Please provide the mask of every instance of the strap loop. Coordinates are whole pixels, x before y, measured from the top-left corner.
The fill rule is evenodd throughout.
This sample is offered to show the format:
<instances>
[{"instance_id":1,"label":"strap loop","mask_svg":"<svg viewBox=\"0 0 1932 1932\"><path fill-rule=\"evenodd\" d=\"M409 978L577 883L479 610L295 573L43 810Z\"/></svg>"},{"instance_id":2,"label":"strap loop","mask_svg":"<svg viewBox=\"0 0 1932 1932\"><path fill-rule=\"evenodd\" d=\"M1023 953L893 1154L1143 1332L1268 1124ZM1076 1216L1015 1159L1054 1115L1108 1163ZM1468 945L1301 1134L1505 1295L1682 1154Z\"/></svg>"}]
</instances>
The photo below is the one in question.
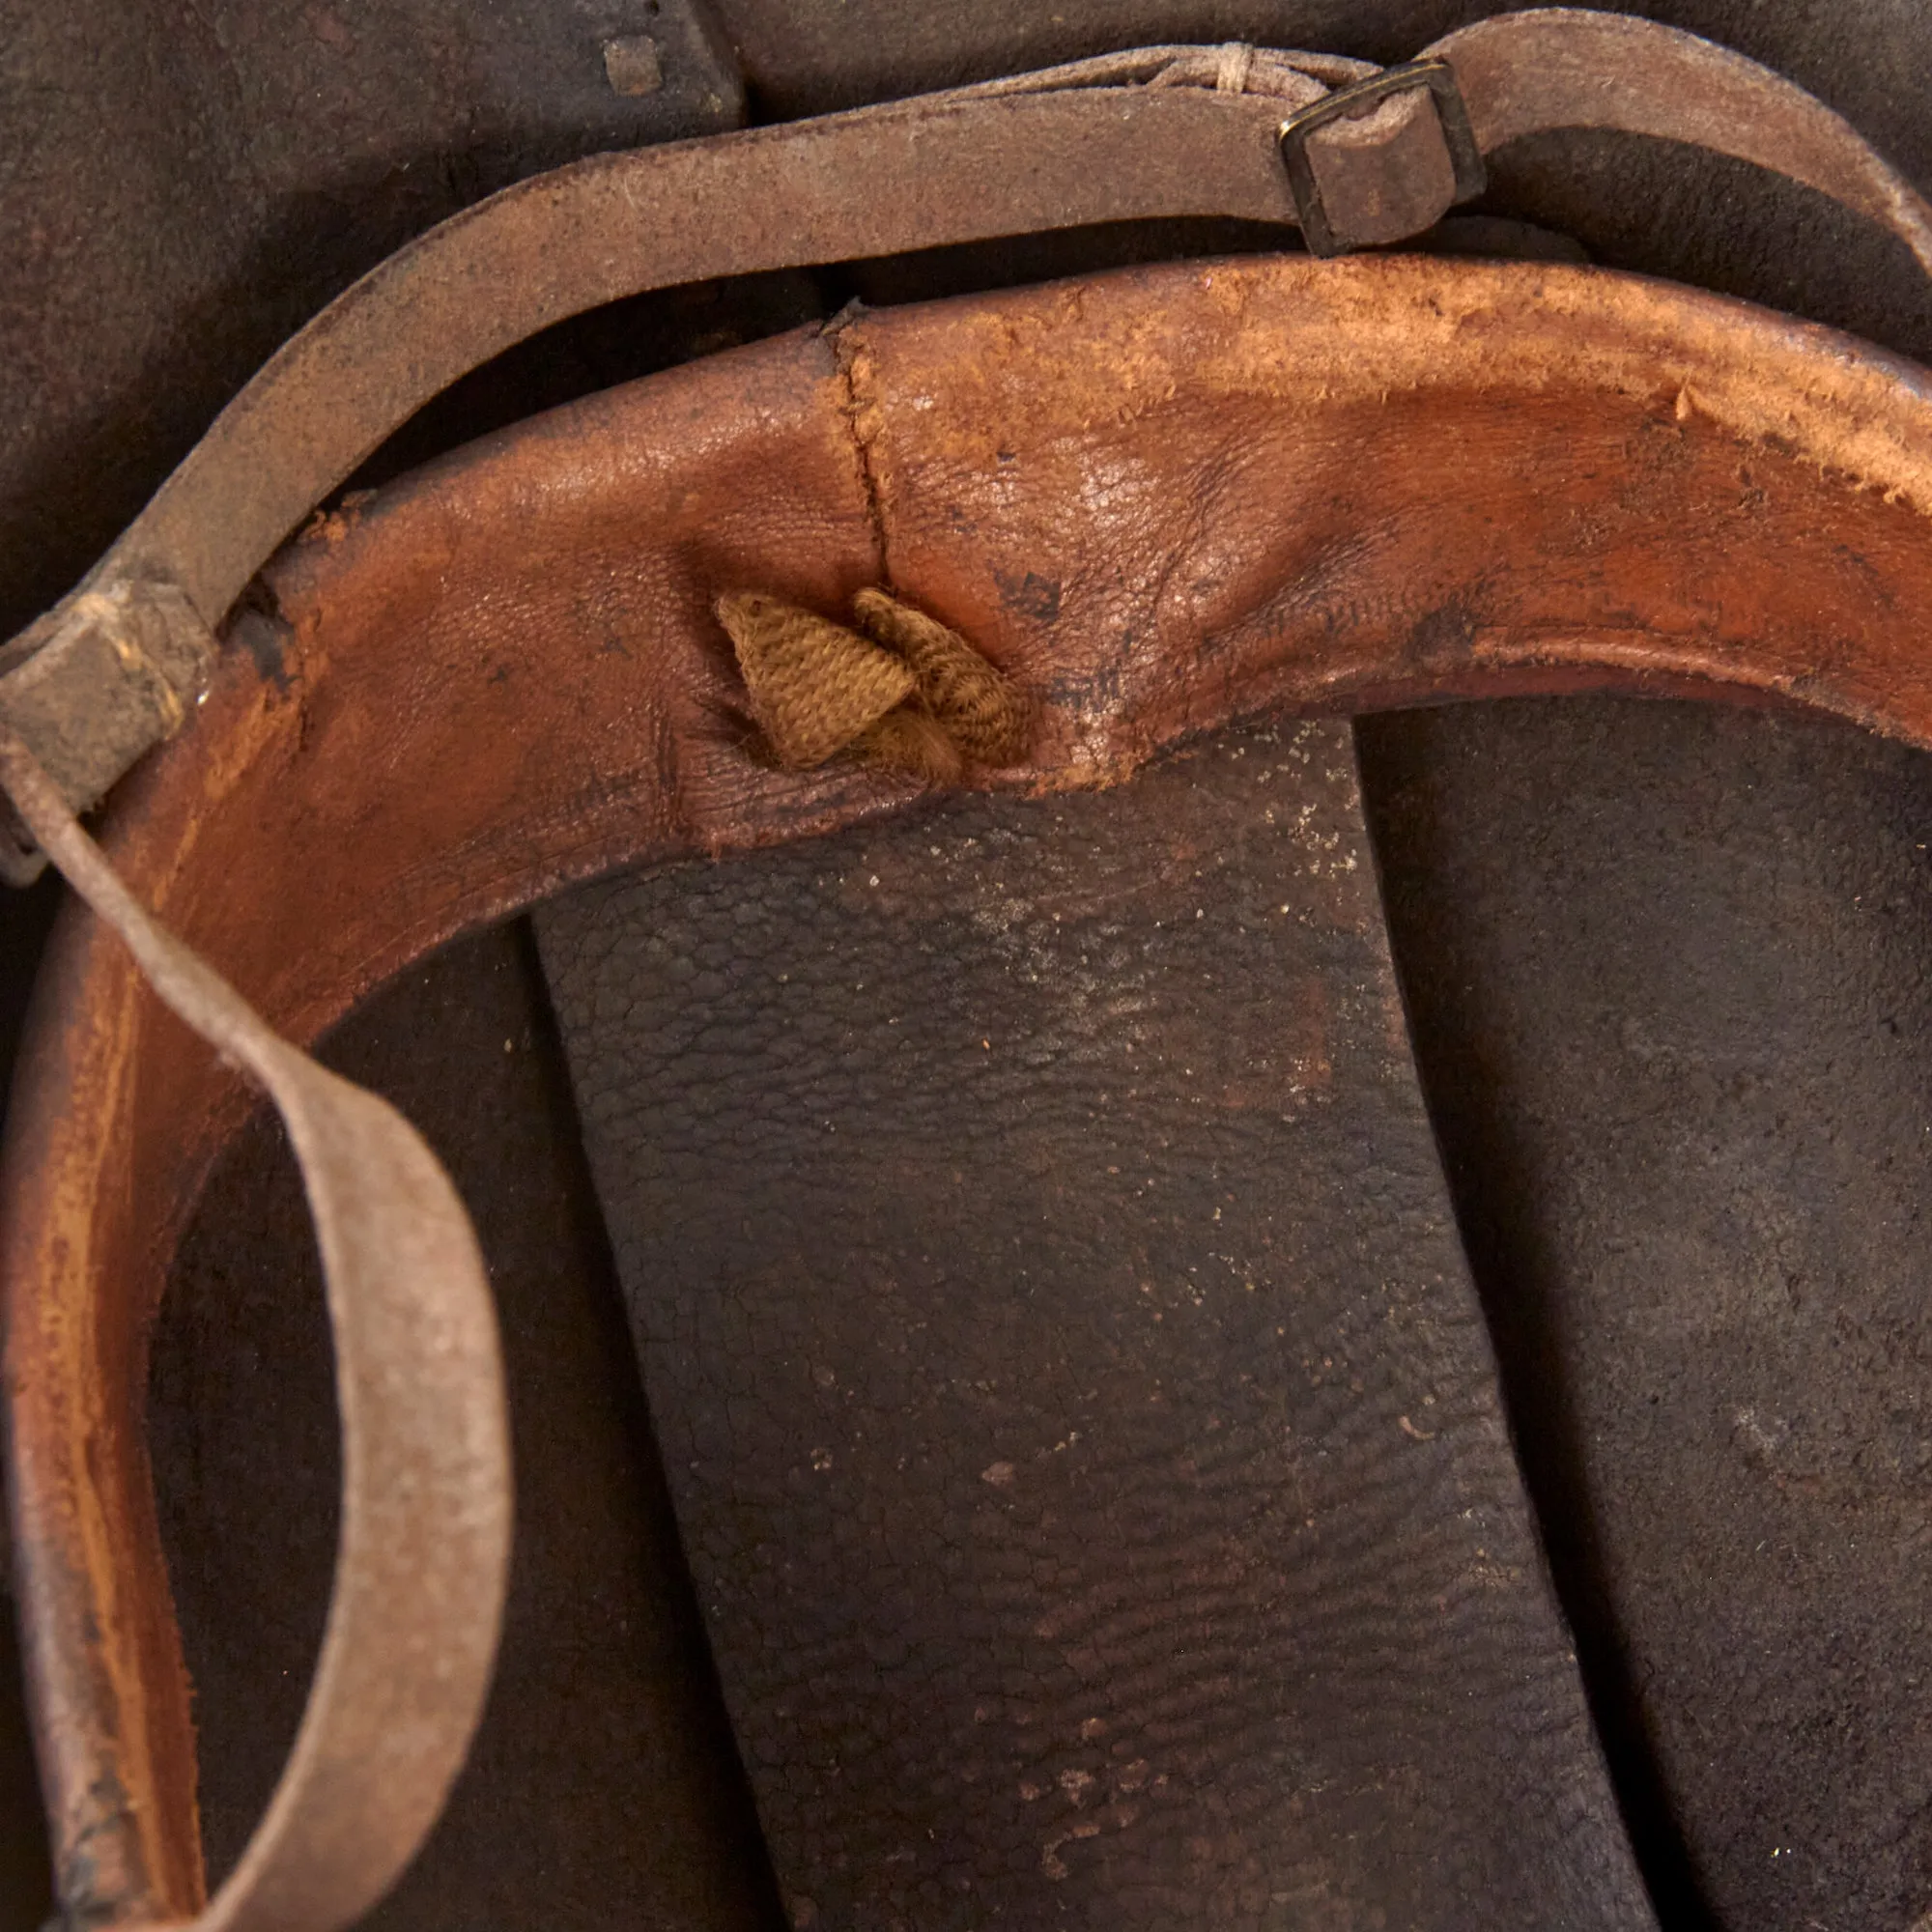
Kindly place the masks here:
<instances>
[{"instance_id":1,"label":"strap loop","mask_svg":"<svg viewBox=\"0 0 1932 1932\"><path fill-rule=\"evenodd\" d=\"M322 1652L296 1743L264 1818L224 1887L192 1923L192 1932L337 1932L387 1891L433 1825L466 1756L489 1689L507 1582L511 1506L507 1413L493 1302L476 1239L453 1185L416 1131L386 1102L329 1072L283 1039L214 972L141 909L20 740L0 727L0 783L35 838L79 895L124 938L155 991L173 1011L266 1090L284 1121L303 1175L321 1249L335 1347L344 1467L340 1544Z\"/></svg>"},{"instance_id":2,"label":"strap loop","mask_svg":"<svg viewBox=\"0 0 1932 1932\"><path fill-rule=\"evenodd\" d=\"M1407 239L1433 226L1451 208L1482 194L1488 179L1453 70L1445 60L1434 59L1410 62L1336 92L1288 117L1280 130L1282 156L1294 195L1303 235L1311 253L1325 257Z\"/></svg>"}]
</instances>

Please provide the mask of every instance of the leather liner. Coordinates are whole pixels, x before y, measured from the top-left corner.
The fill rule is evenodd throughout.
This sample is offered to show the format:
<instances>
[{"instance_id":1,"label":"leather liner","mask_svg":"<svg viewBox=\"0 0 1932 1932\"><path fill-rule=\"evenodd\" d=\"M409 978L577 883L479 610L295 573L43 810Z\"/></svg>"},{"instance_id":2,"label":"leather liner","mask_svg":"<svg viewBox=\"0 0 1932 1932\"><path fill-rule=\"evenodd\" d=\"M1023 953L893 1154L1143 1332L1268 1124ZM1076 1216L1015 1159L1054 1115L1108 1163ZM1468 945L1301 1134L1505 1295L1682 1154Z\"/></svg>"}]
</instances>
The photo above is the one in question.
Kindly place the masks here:
<instances>
[{"instance_id":1,"label":"leather liner","mask_svg":"<svg viewBox=\"0 0 1932 1932\"><path fill-rule=\"evenodd\" d=\"M1343 710L1507 689L1724 687L1813 703L1923 746L1932 717L1918 621L1932 574L1925 400L1918 374L1839 337L1722 301L1589 270L1409 261L1198 265L860 318L669 374L521 427L316 525L269 572L287 633L224 660L196 724L138 773L118 801L107 842L128 886L290 1034L306 1040L386 975L446 938L613 866L797 838L896 810L916 791L857 771L785 777L760 763L712 601L755 586L829 611L876 582L958 628L1032 695L1042 718L1032 762L1001 784L1036 793L1118 782L1164 745L1261 710ZM119 945L70 914L23 1056L4 1185L20 1591L66 1895L114 1914L191 1911L199 1897L191 1729L138 1427L146 1331L186 1208L247 1098L141 986ZM122 1151L114 1186L98 1184L100 1148Z\"/></svg>"}]
</instances>

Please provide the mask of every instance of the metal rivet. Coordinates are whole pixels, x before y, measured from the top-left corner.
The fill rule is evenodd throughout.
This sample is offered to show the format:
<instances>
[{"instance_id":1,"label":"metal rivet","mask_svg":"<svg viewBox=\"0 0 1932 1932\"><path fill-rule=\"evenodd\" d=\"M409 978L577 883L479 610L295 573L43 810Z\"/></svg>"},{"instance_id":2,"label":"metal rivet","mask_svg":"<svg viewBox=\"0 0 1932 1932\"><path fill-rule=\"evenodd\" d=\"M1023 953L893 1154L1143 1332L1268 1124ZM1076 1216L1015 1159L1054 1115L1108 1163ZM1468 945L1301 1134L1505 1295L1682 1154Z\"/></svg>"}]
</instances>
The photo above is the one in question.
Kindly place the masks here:
<instances>
[{"instance_id":1,"label":"metal rivet","mask_svg":"<svg viewBox=\"0 0 1932 1932\"><path fill-rule=\"evenodd\" d=\"M649 36L612 38L605 43L603 50L605 69L611 87L619 96L635 97L652 94L662 88L664 75L657 43Z\"/></svg>"}]
</instances>

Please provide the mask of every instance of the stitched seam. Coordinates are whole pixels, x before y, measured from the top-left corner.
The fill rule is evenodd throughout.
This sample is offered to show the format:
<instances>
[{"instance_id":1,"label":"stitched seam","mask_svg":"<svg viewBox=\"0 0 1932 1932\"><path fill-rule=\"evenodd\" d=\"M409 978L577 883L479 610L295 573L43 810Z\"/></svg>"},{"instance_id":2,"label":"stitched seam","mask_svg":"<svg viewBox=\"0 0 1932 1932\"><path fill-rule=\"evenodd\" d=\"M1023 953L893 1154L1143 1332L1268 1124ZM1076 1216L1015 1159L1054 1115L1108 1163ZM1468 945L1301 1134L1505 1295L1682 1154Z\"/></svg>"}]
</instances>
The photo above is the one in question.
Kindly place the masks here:
<instances>
[{"instance_id":1,"label":"stitched seam","mask_svg":"<svg viewBox=\"0 0 1932 1932\"><path fill-rule=\"evenodd\" d=\"M858 480L872 536L878 582L889 585L892 582L887 521L881 487L874 461L874 443L883 425L883 414L871 386L874 360L862 335L863 309L855 301L825 325L824 334L831 345L841 391L839 410L850 439Z\"/></svg>"}]
</instances>

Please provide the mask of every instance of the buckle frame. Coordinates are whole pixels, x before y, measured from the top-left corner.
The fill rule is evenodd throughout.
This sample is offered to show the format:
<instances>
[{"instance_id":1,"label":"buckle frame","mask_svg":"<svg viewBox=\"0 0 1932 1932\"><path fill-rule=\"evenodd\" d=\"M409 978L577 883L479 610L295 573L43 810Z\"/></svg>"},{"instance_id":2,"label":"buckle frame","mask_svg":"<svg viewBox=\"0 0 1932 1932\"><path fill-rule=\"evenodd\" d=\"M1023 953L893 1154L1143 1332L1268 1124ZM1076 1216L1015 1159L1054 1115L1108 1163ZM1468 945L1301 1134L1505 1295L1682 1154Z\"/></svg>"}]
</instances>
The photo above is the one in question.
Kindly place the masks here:
<instances>
[{"instance_id":1,"label":"buckle frame","mask_svg":"<svg viewBox=\"0 0 1932 1932\"><path fill-rule=\"evenodd\" d=\"M1277 139L1308 252L1325 258L1350 252L1362 245L1339 237L1329 219L1306 148L1309 138L1324 127L1408 92L1425 90L1430 94L1452 167L1455 185L1450 207L1478 197L1487 187L1487 171L1454 71L1446 60L1431 57L1393 66L1362 81L1335 90L1282 121Z\"/></svg>"}]
</instances>

